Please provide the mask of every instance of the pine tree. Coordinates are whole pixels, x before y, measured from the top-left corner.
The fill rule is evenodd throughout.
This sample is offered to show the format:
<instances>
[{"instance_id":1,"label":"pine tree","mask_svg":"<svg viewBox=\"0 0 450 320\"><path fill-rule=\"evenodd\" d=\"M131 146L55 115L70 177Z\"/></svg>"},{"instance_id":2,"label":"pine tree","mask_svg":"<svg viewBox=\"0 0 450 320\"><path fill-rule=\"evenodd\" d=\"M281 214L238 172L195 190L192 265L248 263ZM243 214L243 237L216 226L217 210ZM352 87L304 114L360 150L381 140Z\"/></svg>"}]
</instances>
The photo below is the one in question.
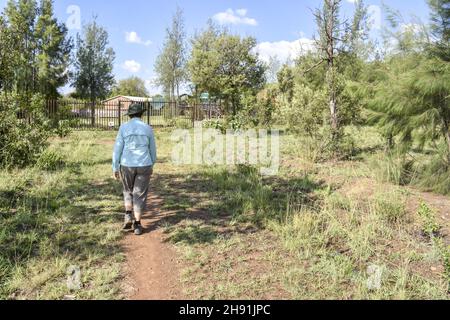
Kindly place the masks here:
<instances>
[{"instance_id":1,"label":"pine tree","mask_svg":"<svg viewBox=\"0 0 450 320\"><path fill-rule=\"evenodd\" d=\"M0 17L0 92L5 91L11 91L11 84L13 77L13 69L11 65L12 57L12 53L11 49L12 45L11 37L4 18L1 14Z\"/></svg>"},{"instance_id":2,"label":"pine tree","mask_svg":"<svg viewBox=\"0 0 450 320\"><path fill-rule=\"evenodd\" d=\"M42 0L38 19L35 30L35 38L37 42L38 53L37 58L38 86L38 91L48 98L54 98L58 97L58 88L65 85L68 79L68 69L69 61L72 45L71 40L67 40L67 30L64 24L60 24L54 16L53 9L53 4L52 0Z\"/></svg>"},{"instance_id":3,"label":"pine tree","mask_svg":"<svg viewBox=\"0 0 450 320\"><path fill-rule=\"evenodd\" d=\"M431 43L429 48L432 53L441 59L447 62L450 62L450 0L428 0L429 5L431 10L431 33L434 41Z\"/></svg>"},{"instance_id":4,"label":"pine tree","mask_svg":"<svg viewBox=\"0 0 450 320\"><path fill-rule=\"evenodd\" d=\"M332 140L335 144L341 135L339 96L343 90L343 85L344 81L339 63L339 57L344 56L357 57L359 49L367 31L367 10L362 0L356 1L356 9L351 23L341 22L340 17L340 11L343 0L324 0L322 8L318 9L314 13L319 34L319 38L316 41L316 45L319 51L321 58L318 63L311 68L311 70L325 62L327 66L326 76L326 80L329 98L330 119L331 127Z\"/></svg>"},{"instance_id":5,"label":"pine tree","mask_svg":"<svg viewBox=\"0 0 450 320\"><path fill-rule=\"evenodd\" d=\"M66 27L58 22L54 16L53 9L53 2L49 0L42 0L39 8L35 0L10 0L5 9L5 13L1 28L5 30L1 31L2 42L6 44L0 49L3 62L2 71L6 90L15 91L26 96L32 94L39 93L49 98L54 98L58 96L57 89L67 83L67 72L71 48L71 42L67 37Z\"/></svg>"},{"instance_id":6,"label":"pine tree","mask_svg":"<svg viewBox=\"0 0 450 320\"><path fill-rule=\"evenodd\" d=\"M10 0L7 5L5 10L5 14L7 18L7 22L13 46L9 48L12 52L12 60L10 63L14 72L13 82L12 84L14 91L26 94L35 93L37 85L37 68L36 63L37 49L37 45L34 32L35 23L38 12L37 5L35 0Z\"/></svg>"},{"instance_id":7,"label":"pine tree","mask_svg":"<svg viewBox=\"0 0 450 320\"><path fill-rule=\"evenodd\" d=\"M173 17L171 27L166 29L166 38L162 52L157 58L155 65L155 70L158 76L157 83L169 94L169 98L174 100L179 97L180 92L180 87L186 78L186 36L184 24L183 12L179 7Z\"/></svg>"},{"instance_id":8,"label":"pine tree","mask_svg":"<svg viewBox=\"0 0 450 320\"><path fill-rule=\"evenodd\" d=\"M447 59L448 55L444 44L448 36L448 19L437 19L448 6L449 1L430 1L432 12L431 28L434 38L427 46L431 55L427 55L424 51L415 52L408 49L393 56L388 63L386 78L377 86L375 99L370 104L373 112L371 120L379 125L390 140L397 136L400 143L407 149L414 143L414 135L419 143L419 147L423 147L428 143L442 140L446 142L445 160L450 165L450 64ZM417 35L416 42L422 41L421 36Z\"/></svg>"}]
</instances>

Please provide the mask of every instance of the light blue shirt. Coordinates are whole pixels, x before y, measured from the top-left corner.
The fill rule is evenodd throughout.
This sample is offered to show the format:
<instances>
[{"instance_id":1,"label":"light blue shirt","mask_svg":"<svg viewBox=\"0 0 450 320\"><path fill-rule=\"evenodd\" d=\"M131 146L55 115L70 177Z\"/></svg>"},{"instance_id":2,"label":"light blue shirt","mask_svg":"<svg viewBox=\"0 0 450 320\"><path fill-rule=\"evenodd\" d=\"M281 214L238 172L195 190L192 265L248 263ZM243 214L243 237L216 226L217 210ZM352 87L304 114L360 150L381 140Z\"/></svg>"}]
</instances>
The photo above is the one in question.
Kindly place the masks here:
<instances>
[{"instance_id":1,"label":"light blue shirt","mask_svg":"<svg viewBox=\"0 0 450 320\"><path fill-rule=\"evenodd\" d=\"M156 162L157 157L156 152L156 146L154 134L152 128L138 118L132 118L129 122L122 125L117 136L113 154L113 171L117 173L120 169L120 166L133 167L142 167L153 166Z\"/></svg>"}]
</instances>

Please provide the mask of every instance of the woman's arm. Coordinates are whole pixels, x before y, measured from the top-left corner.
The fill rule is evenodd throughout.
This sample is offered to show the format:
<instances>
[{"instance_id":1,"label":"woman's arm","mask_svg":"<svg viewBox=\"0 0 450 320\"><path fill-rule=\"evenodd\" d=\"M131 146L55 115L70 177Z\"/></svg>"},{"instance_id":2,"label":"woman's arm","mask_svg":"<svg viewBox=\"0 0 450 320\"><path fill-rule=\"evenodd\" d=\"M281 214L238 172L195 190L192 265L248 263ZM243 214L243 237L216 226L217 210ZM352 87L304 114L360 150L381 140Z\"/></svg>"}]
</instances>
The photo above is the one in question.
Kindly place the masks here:
<instances>
[{"instance_id":1,"label":"woman's arm","mask_svg":"<svg viewBox=\"0 0 450 320\"><path fill-rule=\"evenodd\" d=\"M157 154L155 138L153 131L153 129L152 128L150 135L150 141L149 146L150 156L153 164L154 166L157 160Z\"/></svg>"},{"instance_id":2,"label":"woman's arm","mask_svg":"<svg viewBox=\"0 0 450 320\"><path fill-rule=\"evenodd\" d=\"M124 146L124 141L122 133L122 128L120 128L116 140L113 153L113 162L112 164L114 173L119 172L120 168L121 157L122 157Z\"/></svg>"}]
</instances>

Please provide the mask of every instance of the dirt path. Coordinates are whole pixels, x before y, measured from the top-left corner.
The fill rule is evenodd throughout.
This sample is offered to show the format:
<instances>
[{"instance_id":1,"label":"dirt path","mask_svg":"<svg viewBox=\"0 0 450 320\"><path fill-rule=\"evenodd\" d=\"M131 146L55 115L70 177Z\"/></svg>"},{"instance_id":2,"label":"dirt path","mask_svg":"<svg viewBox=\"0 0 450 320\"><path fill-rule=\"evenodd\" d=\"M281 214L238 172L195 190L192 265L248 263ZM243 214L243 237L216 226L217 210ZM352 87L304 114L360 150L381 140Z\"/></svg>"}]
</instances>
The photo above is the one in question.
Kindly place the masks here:
<instances>
[{"instance_id":1,"label":"dirt path","mask_svg":"<svg viewBox=\"0 0 450 320\"><path fill-rule=\"evenodd\" d=\"M126 298L132 300L165 300L182 299L183 297L179 282L179 268L175 253L172 247L168 244L164 242L162 230L159 226L159 222L170 215L170 212L164 212L161 208L162 200L153 194L149 194L148 205L148 209L142 220L142 224L144 228L144 234L138 237L131 232L125 236L122 243L126 257L126 261L124 269L125 274L124 291Z\"/></svg>"}]
</instances>

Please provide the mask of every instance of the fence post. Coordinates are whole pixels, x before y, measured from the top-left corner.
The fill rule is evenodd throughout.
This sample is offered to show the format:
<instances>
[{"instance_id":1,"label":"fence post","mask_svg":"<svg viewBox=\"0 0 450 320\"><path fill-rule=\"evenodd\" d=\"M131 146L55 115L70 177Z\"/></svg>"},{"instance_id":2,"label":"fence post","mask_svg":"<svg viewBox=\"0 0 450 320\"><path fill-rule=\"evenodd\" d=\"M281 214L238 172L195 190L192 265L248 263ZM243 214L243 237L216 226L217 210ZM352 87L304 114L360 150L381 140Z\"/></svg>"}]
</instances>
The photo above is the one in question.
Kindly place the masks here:
<instances>
[{"instance_id":1,"label":"fence post","mask_svg":"<svg viewBox=\"0 0 450 320\"><path fill-rule=\"evenodd\" d=\"M121 102L119 99L118 106L118 118L119 128L121 125Z\"/></svg>"},{"instance_id":2,"label":"fence post","mask_svg":"<svg viewBox=\"0 0 450 320\"><path fill-rule=\"evenodd\" d=\"M95 102L93 101L91 101L91 124L92 128L95 128L95 118L96 114L95 109Z\"/></svg>"},{"instance_id":3,"label":"fence post","mask_svg":"<svg viewBox=\"0 0 450 320\"><path fill-rule=\"evenodd\" d=\"M147 110L147 117L148 125L151 125L150 120L151 120L150 109L150 102L148 101L146 102Z\"/></svg>"},{"instance_id":4,"label":"fence post","mask_svg":"<svg viewBox=\"0 0 450 320\"><path fill-rule=\"evenodd\" d=\"M196 107L196 103L194 103L192 107L192 125L194 128L195 124L195 117Z\"/></svg>"}]
</instances>

